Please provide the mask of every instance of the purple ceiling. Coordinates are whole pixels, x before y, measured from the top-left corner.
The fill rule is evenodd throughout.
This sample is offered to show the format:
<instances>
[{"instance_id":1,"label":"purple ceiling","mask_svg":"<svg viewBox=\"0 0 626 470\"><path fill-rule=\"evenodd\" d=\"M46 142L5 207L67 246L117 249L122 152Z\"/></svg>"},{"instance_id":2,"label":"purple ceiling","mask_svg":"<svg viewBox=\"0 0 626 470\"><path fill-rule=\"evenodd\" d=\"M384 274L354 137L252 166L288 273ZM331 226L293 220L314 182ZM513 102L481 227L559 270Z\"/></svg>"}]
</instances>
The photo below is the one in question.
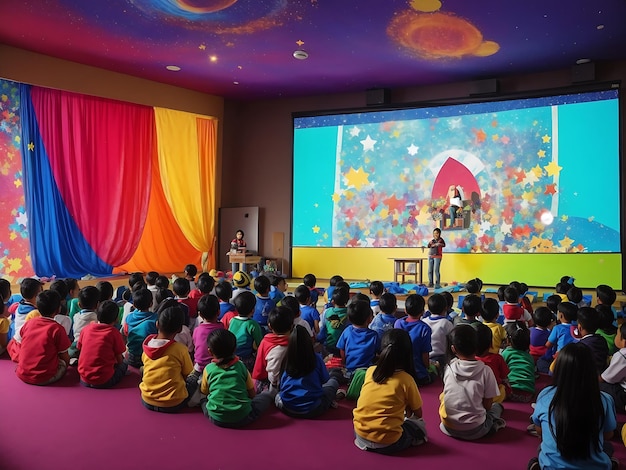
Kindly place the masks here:
<instances>
[{"instance_id":1,"label":"purple ceiling","mask_svg":"<svg viewBox=\"0 0 626 470\"><path fill-rule=\"evenodd\" d=\"M586 58L595 61L626 58L626 0L519 1L495 0L83 0L1 0L0 5L0 42L9 45L81 63L234 99L270 98L356 91L369 88L410 86L497 77L516 73L540 71L572 66L579 59ZM295 50L307 51L309 59L299 60L292 56ZM168 71L167 66L180 66L180 71Z\"/></svg>"}]
</instances>

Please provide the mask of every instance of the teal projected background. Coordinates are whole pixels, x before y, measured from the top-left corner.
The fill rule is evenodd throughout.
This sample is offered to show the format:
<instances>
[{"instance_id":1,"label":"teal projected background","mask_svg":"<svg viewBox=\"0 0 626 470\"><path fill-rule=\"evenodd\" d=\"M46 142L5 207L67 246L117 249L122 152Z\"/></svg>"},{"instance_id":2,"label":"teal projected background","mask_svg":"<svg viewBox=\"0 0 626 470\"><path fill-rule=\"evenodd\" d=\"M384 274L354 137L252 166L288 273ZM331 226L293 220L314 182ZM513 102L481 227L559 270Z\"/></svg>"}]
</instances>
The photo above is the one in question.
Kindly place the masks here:
<instances>
[{"instance_id":1,"label":"teal projected background","mask_svg":"<svg viewBox=\"0 0 626 470\"><path fill-rule=\"evenodd\" d=\"M619 107L617 90L599 92L487 103L338 115L294 118L294 142L293 245L335 247L409 247L426 245L435 226L442 226L447 252L541 253L620 252ZM447 192L451 184L463 192L464 218L450 228Z\"/></svg>"}]
</instances>

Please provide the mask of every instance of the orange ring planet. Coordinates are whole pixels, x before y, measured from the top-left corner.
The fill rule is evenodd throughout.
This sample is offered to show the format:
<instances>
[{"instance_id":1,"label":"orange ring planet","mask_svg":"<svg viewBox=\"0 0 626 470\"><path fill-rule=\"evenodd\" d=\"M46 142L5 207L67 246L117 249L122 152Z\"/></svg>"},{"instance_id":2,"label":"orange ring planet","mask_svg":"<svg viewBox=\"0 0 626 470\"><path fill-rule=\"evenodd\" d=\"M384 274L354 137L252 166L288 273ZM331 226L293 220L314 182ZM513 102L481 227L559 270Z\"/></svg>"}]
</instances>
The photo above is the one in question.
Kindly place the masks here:
<instances>
[{"instance_id":1,"label":"orange ring planet","mask_svg":"<svg viewBox=\"0 0 626 470\"><path fill-rule=\"evenodd\" d=\"M207 13L214 13L230 7L238 1L236 0L175 0L176 5L183 10L188 12L200 14Z\"/></svg>"},{"instance_id":2,"label":"orange ring planet","mask_svg":"<svg viewBox=\"0 0 626 470\"><path fill-rule=\"evenodd\" d=\"M391 39L422 58L429 59L461 58L468 56L488 56L496 53L499 49L499 45L492 41L484 41L482 33L472 24L468 21L455 15L440 12L432 13L420 13L412 11L405 11L395 16L388 26L387 33Z\"/></svg>"}]
</instances>

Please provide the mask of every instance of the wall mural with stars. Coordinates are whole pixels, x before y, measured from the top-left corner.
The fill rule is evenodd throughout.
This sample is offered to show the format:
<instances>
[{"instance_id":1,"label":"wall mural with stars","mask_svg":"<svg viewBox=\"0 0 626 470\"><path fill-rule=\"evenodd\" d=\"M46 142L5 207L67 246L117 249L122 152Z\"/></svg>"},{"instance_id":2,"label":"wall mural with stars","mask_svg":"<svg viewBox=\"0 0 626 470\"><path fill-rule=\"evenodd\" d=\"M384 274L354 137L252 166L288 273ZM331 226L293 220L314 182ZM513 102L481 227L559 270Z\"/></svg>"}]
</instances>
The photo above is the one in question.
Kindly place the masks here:
<instances>
[{"instance_id":1,"label":"wall mural with stars","mask_svg":"<svg viewBox=\"0 0 626 470\"><path fill-rule=\"evenodd\" d=\"M620 221L619 136L618 92L611 90L598 92L440 107L368 112L338 115L295 117L294 122L294 169L293 246L301 247L419 247L427 244L435 227L441 227L448 252L471 253L620 253ZM450 187L457 188L462 202L453 221L450 216ZM314 169L318 177L310 178Z\"/></svg>"},{"instance_id":2,"label":"wall mural with stars","mask_svg":"<svg viewBox=\"0 0 626 470\"><path fill-rule=\"evenodd\" d=\"M20 146L19 106L20 96L18 84L0 79L0 253L0 276L12 282L22 277L27 277L33 275L33 269L31 265L22 173L22 164Z\"/></svg>"}]
</instances>

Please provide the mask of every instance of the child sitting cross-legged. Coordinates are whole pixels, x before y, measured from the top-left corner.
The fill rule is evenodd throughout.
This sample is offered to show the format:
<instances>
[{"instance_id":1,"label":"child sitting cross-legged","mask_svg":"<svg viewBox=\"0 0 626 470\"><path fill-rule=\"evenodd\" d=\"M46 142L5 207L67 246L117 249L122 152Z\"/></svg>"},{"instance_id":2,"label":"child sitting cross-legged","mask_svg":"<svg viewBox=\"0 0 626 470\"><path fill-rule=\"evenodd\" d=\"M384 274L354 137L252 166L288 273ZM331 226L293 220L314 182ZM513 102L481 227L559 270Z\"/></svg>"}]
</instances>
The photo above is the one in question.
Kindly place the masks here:
<instances>
[{"instance_id":1,"label":"child sitting cross-legged","mask_svg":"<svg viewBox=\"0 0 626 470\"><path fill-rule=\"evenodd\" d=\"M530 345L529 347L530 353L536 363L537 371L541 373L548 373L549 369L555 350L554 348L547 348L546 346L554 321L553 315L549 308L544 306L536 308L533 315L535 326L530 328Z\"/></svg>"},{"instance_id":2,"label":"child sitting cross-legged","mask_svg":"<svg viewBox=\"0 0 626 470\"><path fill-rule=\"evenodd\" d=\"M337 343L337 347L340 352L342 363L346 370L345 379L349 381L354 378L353 383L356 387L359 380L361 385L364 375L365 369L373 364L376 357L380 349L380 340L378 334L374 331L367 327L372 320L373 314L368 300L359 300L351 302L348 306L347 314L350 323L342 333ZM339 397L347 393L341 389ZM357 390L353 390L354 394L358 393Z\"/></svg>"},{"instance_id":3,"label":"child sitting cross-legged","mask_svg":"<svg viewBox=\"0 0 626 470\"><path fill-rule=\"evenodd\" d=\"M477 343L477 351L476 358L490 367L494 374L499 390L499 395L493 398L493 403L502 403L510 390L508 379L509 369L503 357L498 353L493 353L489 351L492 346L492 333L488 326L479 323L472 325L476 329Z\"/></svg>"},{"instance_id":4,"label":"child sitting cross-legged","mask_svg":"<svg viewBox=\"0 0 626 470\"><path fill-rule=\"evenodd\" d=\"M392 454L413 446L421 445L427 441L426 429L422 414L422 400L416 382L411 341L407 331L393 329L383 333L381 354L376 366L369 367L366 372L363 386L356 407L353 411L353 420L356 446L360 449L383 454Z\"/></svg>"},{"instance_id":5,"label":"child sitting cross-legged","mask_svg":"<svg viewBox=\"0 0 626 470\"><path fill-rule=\"evenodd\" d=\"M198 380L204 369L210 362L212 358L207 349L207 339L211 332L217 329L224 329L224 325L218 320L220 309L219 302L216 296L208 294L204 294L198 301L197 310L198 310L199 322L193 333L193 342L195 346L194 362L195 360L194 368L195 374Z\"/></svg>"},{"instance_id":6,"label":"child sitting cross-legged","mask_svg":"<svg viewBox=\"0 0 626 470\"><path fill-rule=\"evenodd\" d=\"M134 310L127 316L124 324L122 333L127 342L127 353L124 361L130 366L138 368L142 366L142 346L144 341L149 335L153 335L158 332L156 324L158 314L149 310L153 300L152 294L147 288L143 287L133 293L133 306Z\"/></svg>"},{"instance_id":7,"label":"child sitting cross-legged","mask_svg":"<svg viewBox=\"0 0 626 470\"><path fill-rule=\"evenodd\" d=\"M383 334L386 330L392 329L397 319L395 315L397 308L397 300L395 295L391 293L384 293L380 296L379 303L380 313L374 317L370 325L370 329L375 330L381 339Z\"/></svg>"},{"instance_id":8,"label":"child sitting cross-legged","mask_svg":"<svg viewBox=\"0 0 626 470\"><path fill-rule=\"evenodd\" d=\"M207 341L209 352L213 358L203 372L201 384L201 393L207 397L201 401L202 411L216 426L228 428L240 428L257 419L274 402L274 394L269 392L255 394L254 384L246 367L239 359L235 353L237 345L237 339L229 330L217 329L210 334Z\"/></svg>"},{"instance_id":9,"label":"child sitting cross-legged","mask_svg":"<svg viewBox=\"0 0 626 470\"><path fill-rule=\"evenodd\" d=\"M119 313L119 308L115 302L108 300L99 305L97 311L97 323L91 323L84 327L77 345L77 349L80 353L78 364L78 369L81 384L91 388L111 388L122 379L127 370L127 365L123 361L123 354L126 348L120 331L115 328Z\"/></svg>"},{"instance_id":10,"label":"child sitting cross-legged","mask_svg":"<svg viewBox=\"0 0 626 470\"><path fill-rule=\"evenodd\" d=\"M505 345L507 337L507 333L503 326L497 322L500 308L497 300L492 298L486 298L483 302L483 309L482 316L484 325L490 328L492 332L492 344L490 348L490 353L498 354Z\"/></svg>"},{"instance_id":11,"label":"child sitting cross-legged","mask_svg":"<svg viewBox=\"0 0 626 470\"><path fill-rule=\"evenodd\" d=\"M462 305L462 314L455 317L453 321L454 325L464 324L473 325L471 324L482 323L476 318L482 314L482 302L480 297L474 294L467 294L463 300Z\"/></svg>"},{"instance_id":12,"label":"child sitting cross-legged","mask_svg":"<svg viewBox=\"0 0 626 470\"><path fill-rule=\"evenodd\" d=\"M215 294L219 301L220 311L218 319L224 323L225 328L228 328L228 323L224 321L224 316L230 312L231 316L228 321L235 316L236 312L234 305L230 302L232 295L232 286L229 282L225 281L220 281L215 287Z\"/></svg>"},{"instance_id":13,"label":"child sitting cross-legged","mask_svg":"<svg viewBox=\"0 0 626 470\"><path fill-rule=\"evenodd\" d=\"M89 324L97 322L97 315L96 310L98 306L100 298L100 293L96 287L92 286L87 286L80 289L78 296L78 304L80 308L79 312L74 315L73 320L73 324L74 342L73 342L69 352L71 360L75 362L79 355L79 351L77 348L77 344L80 339L80 335L83 329Z\"/></svg>"},{"instance_id":14,"label":"child sitting cross-legged","mask_svg":"<svg viewBox=\"0 0 626 470\"><path fill-rule=\"evenodd\" d=\"M234 301L236 309L238 313L230 322L228 329L235 335L237 343L236 353L244 365L252 372L255 362L256 352L263 337L263 332L261 327L252 317L254 312L256 301L255 295L250 291L244 291L237 296Z\"/></svg>"},{"instance_id":15,"label":"child sitting cross-legged","mask_svg":"<svg viewBox=\"0 0 626 470\"><path fill-rule=\"evenodd\" d=\"M298 301L300 313L300 317L310 325L310 330L316 335L320 332L320 315L317 309L310 305L311 298L309 289L303 285L299 285L294 292L294 298Z\"/></svg>"},{"instance_id":16,"label":"child sitting cross-legged","mask_svg":"<svg viewBox=\"0 0 626 470\"><path fill-rule=\"evenodd\" d=\"M446 349L447 351L447 336L454 327L447 314L447 310L448 304L446 298L441 294L432 294L428 300L428 308L431 314L427 317L421 320L431 328L431 345L432 349L429 355L430 360L439 370L439 374L443 373L447 360Z\"/></svg>"},{"instance_id":17,"label":"child sitting cross-legged","mask_svg":"<svg viewBox=\"0 0 626 470\"><path fill-rule=\"evenodd\" d=\"M277 304L270 298L269 294L271 286L270 280L267 276L261 275L254 279L254 287L257 292L256 299L255 310L252 318L263 328L264 333L268 332L268 315Z\"/></svg>"},{"instance_id":18,"label":"child sitting cross-legged","mask_svg":"<svg viewBox=\"0 0 626 470\"><path fill-rule=\"evenodd\" d=\"M583 307L578 309L577 316L579 334L583 337L578 341L590 348L599 375L605 370L608 364L608 346L604 337L596 333L600 323L600 318L596 310L590 307Z\"/></svg>"},{"instance_id":19,"label":"child sitting cross-legged","mask_svg":"<svg viewBox=\"0 0 626 470\"><path fill-rule=\"evenodd\" d=\"M417 294L410 294L405 301L405 308L408 316L396 321L394 327L400 329L407 331L411 340L416 376L418 385L426 385L431 383L436 374L434 368L432 374L430 371L430 362L429 355L432 349L431 340L432 330L421 318L424 312L425 302L424 298Z\"/></svg>"},{"instance_id":20,"label":"child sitting cross-legged","mask_svg":"<svg viewBox=\"0 0 626 470\"><path fill-rule=\"evenodd\" d=\"M349 288L339 287L334 290L332 297L333 306L324 312L324 319L321 323L321 327L317 339L323 346L326 353L339 357L340 353L337 347L337 342L343 331L348 326L347 309L347 304L349 300Z\"/></svg>"},{"instance_id":21,"label":"child sitting cross-legged","mask_svg":"<svg viewBox=\"0 0 626 470\"><path fill-rule=\"evenodd\" d=\"M612 356L610 364L602 373L600 377L600 389L613 397L616 409L622 413L626 410L626 323L624 323L617 328L617 332L615 338L615 345L618 349L616 353Z\"/></svg>"},{"instance_id":22,"label":"child sitting cross-legged","mask_svg":"<svg viewBox=\"0 0 626 470\"><path fill-rule=\"evenodd\" d=\"M466 440L474 440L496 432L505 427L506 423L501 417L504 407L499 403L493 403L494 398L498 396L500 392L496 379L492 370L484 363L476 360L477 344L477 336L476 331L472 326L462 324L455 327L449 335L449 346L452 352L456 357L450 361L445 370L443 379L444 385L439 412L441 419L440 429L443 433L456 438Z\"/></svg>"},{"instance_id":23,"label":"child sitting cross-legged","mask_svg":"<svg viewBox=\"0 0 626 470\"><path fill-rule=\"evenodd\" d=\"M294 316L292 311L287 307L281 306L272 308L268 316L268 325L271 332L264 336L260 343L256 356L252 377L256 382L256 391L260 392L267 389L274 390L278 390L281 370L293 324Z\"/></svg>"},{"instance_id":24,"label":"child sitting cross-legged","mask_svg":"<svg viewBox=\"0 0 626 470\"><path fill-rule=\"evenodd\" d=\"M155 313L158 317L156 324L159 333L148 335L143 343L143 374L142 381L139 385L143 405L149 410L168 413L176 413L186 407L190 397L197 387L197 383L185 380L193 370L193 365L187 348L173 339L182 329L185 319L183 311L176 300L172 299L161 303Z\"/></svg>"},{"instance_id":25,"label":"child sitting cross-legged","mask_svg":"<svg viewBox=\"0 0 626 470\"><path fill-rule=\"evenodd\" d=\"M535 393L535 366L533 358L528 351L530 343L530 333L528 329L522 327L516 330L509 338L510 346L503 351L502 355L509 369L508 379L510 386L510 390L506 398L511 401L527 403L532 401Z\"/></svg>"},{"instance_id":26,"label":"child sitting cross-legged","mask_svg":"<svg viewBox=\"0 0 626 470\"><path fill-rule=\"evenodd\" d=\"M614 318L614 314L610 306L605 304L599 304L595 306L599 319L599 327L596 332L604 338L607 343L610 357L617 352L617 349L614 342L616 337L617 329L613 324L615 320Z\"/></svg>"},{"instance_id":27,"label":"child sitting cross-legged","mask_svg":"<svg viewBox=\"0 0 626 470\"><path fill-rule=\"evenodd\" d=\"M292 331L289 339L285 357L284 368L280 381L280 389L275 401L277 407L287 415L299 418L313 418L320 415L330 408L334 401L339 385L338 379L330 376L321 356L314 352L313 343L305 328L297 325Z\"/></svg>"},{"instance_id":28,"label":"child sitting cross-legged","mask_svg":"<svg viewBox=\"0 0 626 470\"><path fill-rule=\"evenodd\" d=\"M66 372L69 361L68 350L71 344L63 327L53 319L60 310L61 300L57 292L48 290L40 293L36 299L36 306L41 315L25 323L21 330L21 345L19 361L16 371L18 378L27 383L37 385L46 385L60 380Z\"/></svg>"},{"instance_id":29,"label":"child sitting cross-legged","mask_svg":"<svg viewBox=\"0 0 626 470\"><path fill-rule=\"evenodd\" d=\"M557 318L560 323L554 326L550 333L548 340L545 345L549 351L554 345L556 348L556 352L554 356L555 359L559 352L565 345L576 341L571 332L573 324L577 318L577 307L573 304L569 302L562 302L558 304L557 311Z\"/></svg>"}]
</instances>

